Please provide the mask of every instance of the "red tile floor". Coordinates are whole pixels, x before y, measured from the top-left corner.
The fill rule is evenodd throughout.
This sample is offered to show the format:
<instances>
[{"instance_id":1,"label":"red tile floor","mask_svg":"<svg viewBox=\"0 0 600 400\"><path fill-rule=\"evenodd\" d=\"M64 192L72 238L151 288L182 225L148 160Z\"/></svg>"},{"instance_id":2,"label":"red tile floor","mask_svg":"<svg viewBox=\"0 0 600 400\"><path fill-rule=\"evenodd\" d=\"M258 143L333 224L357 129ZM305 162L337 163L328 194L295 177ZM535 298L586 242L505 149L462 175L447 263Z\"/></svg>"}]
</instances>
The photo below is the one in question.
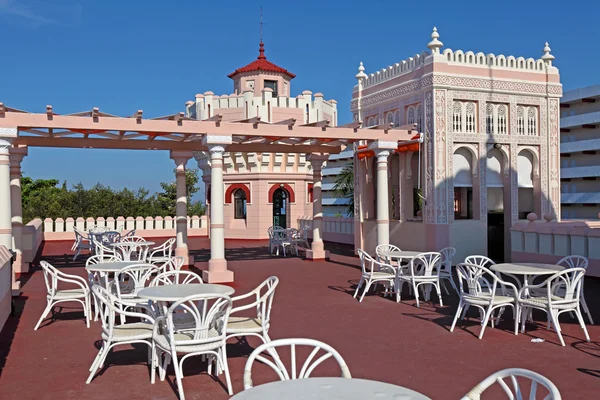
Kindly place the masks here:
<instances>
[{"instance_id":1,"label":"red tile floor","mask_svg":"<svg viewBox=\"0 0 600 400\"><path fill-rule=\"evenodd\" d=\"M336 348L345 359L353 376L387 382L411 388L434 399L458 399L488 375L503 368L520 367L536 371L550 378L560 388L564 399L598 399L600 391L600 327L587 325L593 342L587 343L577 323L568 316L561 317L567 347L561 347L554 332L545 329L545 318L540 314L535 315L538 325L528 325L526 334L515 336L510 332L512 325L510 310L499 328L486 330L483 340L478 340L477 313L471 320L461 323L453 334L448 331L456 308L456 295L444 296L444 307L439 307L436 297L417 308L413 298L406 296L400 304L379 295L367 295L362 304L351 297L359 276L358 264L349 247L329 246L333 253L330 262L311 262L300 259L269 256L265 242L227 241L228 266L235 272L236 294L246 293L272 274L278 276L281 281L276 292L270 334L272 338L305 337L324 341ZM33 328L45 305L45 288L41 271L37 266L31 274L23 277L23 294L16 301L16 316L10 319L0 336L0 399L177 399L173 370L169 371L167 381L150 384L145 347L124 345L109 355L106 365L89 385L85 384L89 367L96 354L100 328L98 321L87 330L79 307L67 305L36 332ZM188 399L227 399L228 395L221 383L206 374L205 366L198 358L189 360L185 366L184 390ZM242 375L247 357L258 342L251 338L248 343L232 343L228 346L229 364L235 393L243 390ZM46 243L40 256L66 272L84 276L83 261L69 262L69 243ZM587 279L586 296L596 321L600 322L600 280ZM207 268L208 239L190 239L190 247L197 260L196 269ZM270 379L265 366L259 365L254 376L257 383ZM333 364L326 364L316 374L337 373ZM543 338L545 343L532 343L531 338Z\"/></svg>"}]
</instances>

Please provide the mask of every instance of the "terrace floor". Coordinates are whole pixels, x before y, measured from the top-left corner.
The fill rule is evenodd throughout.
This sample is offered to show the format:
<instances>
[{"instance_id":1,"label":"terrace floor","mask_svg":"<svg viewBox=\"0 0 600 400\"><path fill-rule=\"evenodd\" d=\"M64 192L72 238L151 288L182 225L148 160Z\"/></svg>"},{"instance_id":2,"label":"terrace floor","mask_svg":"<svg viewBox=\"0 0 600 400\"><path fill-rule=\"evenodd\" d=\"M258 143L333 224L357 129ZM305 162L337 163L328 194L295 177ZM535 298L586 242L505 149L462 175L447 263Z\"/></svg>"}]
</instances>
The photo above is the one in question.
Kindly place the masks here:
<instances>
[{"instance_id":1,"label":"terrace floor","mask_svg":"<svg viewBox=\"0 0 600 400\"><path fill-rule=\"evenodd\" d=\"M313 262L295 258L269 257L265 241L226 241L228 264L235 273L236 294L246 293L272 274L279 277L272 315L271 338L306 337L324 341L338 350L346 361L353 376L387 382L410 388L435 399L457 399L490 374L503 368L520 367L537 371L550 379L559 387L564 399L594 399L600 391L600 326L587 326L593 342L587 343L578 324L567 315L560 318L567 347L561 347L555 332L546 330L544 315L535 314L538 325L528 325L526 334L512 335L512 312L507 311L499 328L486 330L483 340L478 340L478 314L472 313L473 318L458 325L453 334L448 331L458 302L456 295L444 296L444 307L439 307L436 296L432 295L433 303L426 303L417 308L414 299L406 294L400 304L379 295L368 295L361 304L352 297L359 276L358 261L348 246L328 245L333 254L329 262ZM121 346L111 353L104 368L89 385L85 384L89 367L97 352L96 344L100 337L100 322L95 322L87 330L80 307L66 305L53 321L44 323L37 332L33 328L46 304L43 275L39 267L24 278L23 293L16 301L17 310L0 335L0 399L177 399L173 370L168 371L167 381L150 385L145 346ZM183 384L187 399L227 399L228 395L222 385L206 374L204 364L197 358L187 362ZM227 348L234 393L243 390L242 375L247 357L259 341L251 338L244 344L232 342ZM64 271L84 276L83 258L76 263L68 263L70 242L45 243L41 257ZM585 286L587 299L596 321L600 323L600 280L588 279ZM197 259L196 269L207 268L209 240L192 238L189 245ZM267 380L267 370L258 365L255 383ZM329 363L316 374L337 373ZM532 343L531 338L543 338L545 343Z\"/></svg>"}]
</instances>

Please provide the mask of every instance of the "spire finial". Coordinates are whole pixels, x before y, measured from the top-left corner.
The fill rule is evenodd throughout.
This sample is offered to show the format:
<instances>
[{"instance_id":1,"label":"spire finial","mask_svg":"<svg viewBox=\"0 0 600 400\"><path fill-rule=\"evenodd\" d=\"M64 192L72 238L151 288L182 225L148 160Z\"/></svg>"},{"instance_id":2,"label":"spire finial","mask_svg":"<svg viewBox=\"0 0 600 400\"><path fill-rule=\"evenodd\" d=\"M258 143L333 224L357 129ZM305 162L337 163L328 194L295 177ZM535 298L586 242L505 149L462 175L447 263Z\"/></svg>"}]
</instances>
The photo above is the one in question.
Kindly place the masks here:
<instances>
[{"instance_id":1,"label":"spire finial","mask_svg":"<svg viewBox=\"0 0 600 400\"><path fill-rule=\"evenodd\" d=\"M256 59L266 59L266 57L264 53L263 32L263 25L264 25L263 21L262 6L260 8L260 38L259 51L259 55Z\"/></svg>"},{"instance_id":2,"label":"spire finial","mask_svg":"<svg viewBox=\"0 0 600 400\"><path fill-rule=\"evenodd\" d=\"M430 43L429 41L428 47L432 52L434 54L439 54L440 50L440 49L443 45L443 43L442 42L438 40L440 36L438 32L436 27L434 27L431 36L432 39Z\"/></svg>"},{"instance_id":3,"label":"spire finial","mask_svg":"<svg viewBox=\"0 0 600 400\"><path fill-rule=\"evenodd\" d=\"M358 70L359 71L356 77L359 80L365 78L367 78L367 76L364 71L366 71L365 70L364 66L362 62L360 62Z\"/></svg>"},{"instance_id":4,"label":"spire finial","mask_svg":"<svg viewBox=\"0 0 600 400\"><path fill-rule=\"evenodd\" d=\"M263 20L262 5L260 8L260 41L262 44L263 40Z\"/></svg>"},{"instance_id":5,"label":"spire finial","mask_svg":"<svg viewBox=\"0 0 600 400\"><path fill-rule=\"evenodd\" d=\"M543 50L544 54L541 58L544 61L549 65L552 65L552 61L556 58L551 54L550 55L551 49L549 46L548 42L546 42Z\"/></svg>"}]
</instances>

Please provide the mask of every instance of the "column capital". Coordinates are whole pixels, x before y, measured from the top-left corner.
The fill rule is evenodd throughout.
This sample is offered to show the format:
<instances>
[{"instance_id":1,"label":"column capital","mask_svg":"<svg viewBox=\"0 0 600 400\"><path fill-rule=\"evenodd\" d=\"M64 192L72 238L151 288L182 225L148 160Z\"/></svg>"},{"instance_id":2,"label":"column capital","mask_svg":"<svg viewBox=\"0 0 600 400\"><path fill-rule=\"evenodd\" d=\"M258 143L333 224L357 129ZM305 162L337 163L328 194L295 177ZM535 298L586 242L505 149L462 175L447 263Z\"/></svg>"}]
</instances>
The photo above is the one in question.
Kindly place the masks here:
<instances>
[{"instance_id":1,"label":"column capital","mask_svg":"<svg viewBox=\"0 0 600 400\"><path fill-rule=\"evenodd\" d=\"M223 147L228 146L226 145L232 144L232 136L230 135L205 135L202 139L202 144L205 145L209 146L209 150L210 149L210 145L219 145Z\"/></svg>"},{"instance_id":2,"label":"column capital","mask_svg":"<svg viewBox=\"0 0 600 400\"><path fill-rule=\"evenodd\" d=\"M28 147L23 145L13 147L9 148L10 166L14 168L20 168L20 165L24 157L28 155Z\"/></svg>"},{"instance_id":3,"label":"column capital","mask_svg":"<svg viewBox=\"0 0 600 400\"><path fill-rule=\"evenodd\" d=\"M398 145L398 141L394 141L392 140L388 141L376 140L369 143L368 148L371 150L393 150L397 149Z\"/></svg>"},{"instance_id":4,"label":"column capital","mask_svg":"<svg viewBox=\"0 0 600 400\"><path fill-rule=\"evenodd\" d=\"M17 138L18 134L18 129L13 127L0 127L0 147L6 146L5 145L5 143L11 143Z\"/></svg>"},{"instance_id":5,"label":"column capital","mask_svg":"<svg viewBox=\"0 0 600 400\"><path fill-rule=\"evenodd\" d=\"M192 151L172 150L170 152L170 158L174 160L177 165L178 166L182 165L183 167L193 156L193 155Z\"/></svg>"},{"instance_id":6,"label":"column capital","mask_svg":"<svg viewBox=\"0 0 600 400\"><path fill-rule=\"evenodd\" d=\"M323 165L323 163L327 161L329 157L329 155L315 153L311 153L307 155L306 159L310 162L313 169L314 170L318 170L322 169Z\"/></svg>"}]
</instances>

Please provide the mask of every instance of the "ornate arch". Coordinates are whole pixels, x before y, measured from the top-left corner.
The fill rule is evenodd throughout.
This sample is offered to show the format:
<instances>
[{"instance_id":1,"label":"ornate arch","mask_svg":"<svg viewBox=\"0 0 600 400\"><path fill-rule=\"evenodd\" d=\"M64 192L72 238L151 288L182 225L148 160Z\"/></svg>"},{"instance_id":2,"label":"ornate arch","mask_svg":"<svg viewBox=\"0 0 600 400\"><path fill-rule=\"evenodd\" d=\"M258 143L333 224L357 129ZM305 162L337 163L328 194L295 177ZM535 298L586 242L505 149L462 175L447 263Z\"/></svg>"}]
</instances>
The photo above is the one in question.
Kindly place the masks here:
<instances>
[{"instance_id":1,"label":"ornate arch","mask_svg":"<svg viewBox=\"0 0 600 400\"><path fill-rule=\"evenodd\" d=\"M539 172L540 160L538 151L535 147L531 146L519 146L517 150L517 156L521 153L525 151L527 151L532 155L533 161L533 171L535 177L539 176Z\"/></svg>"},{"instance_id":2,"label":"ornate arch","mask_svg":"<svg viewBox=\"0 0 600 400\"><path fill-rule=\"evenodd\" d=\"M472 158L471 163L471 172L474 178L475 176L476 178L478 170L477 167L479 162L478 161L478 151L476 146L472 144L465 143L461 143L459 144L455 144L454 148L453 149L453 155L458 150L461 148L464 148L468 150L471 155Z\"/></svg>"},{"instance_id":3,"label":"ornate arch","mask_svg":"<svg viewBox=\"0 0 600 400\"><path fill-rule=\"evenodd\" d=\"M273 203L273 196L276 190L280 188L286 190L289 196L289 199L290 203L295 203L295 193L292 187L289 185L285 183L276 183L271 186L268 193L268 201L269 203ZM282 185L284 186L279 186Z\"/></svg>"},{"instance_id":4,"label":"ornate arch","mask_svg":"<svg viewBox=\"0 0 600 400\"><path fill-rule=\"evenodd\" d=\"M251 193L249 188L247 185L239 183L235 183L235 184L230 185L227 189L225 193L224 200L225 204L232 204L232 196L235 191L239 189L245 192L246 196L246 200L249 205L251 202Z\"/></svg>"}]
</instances>

